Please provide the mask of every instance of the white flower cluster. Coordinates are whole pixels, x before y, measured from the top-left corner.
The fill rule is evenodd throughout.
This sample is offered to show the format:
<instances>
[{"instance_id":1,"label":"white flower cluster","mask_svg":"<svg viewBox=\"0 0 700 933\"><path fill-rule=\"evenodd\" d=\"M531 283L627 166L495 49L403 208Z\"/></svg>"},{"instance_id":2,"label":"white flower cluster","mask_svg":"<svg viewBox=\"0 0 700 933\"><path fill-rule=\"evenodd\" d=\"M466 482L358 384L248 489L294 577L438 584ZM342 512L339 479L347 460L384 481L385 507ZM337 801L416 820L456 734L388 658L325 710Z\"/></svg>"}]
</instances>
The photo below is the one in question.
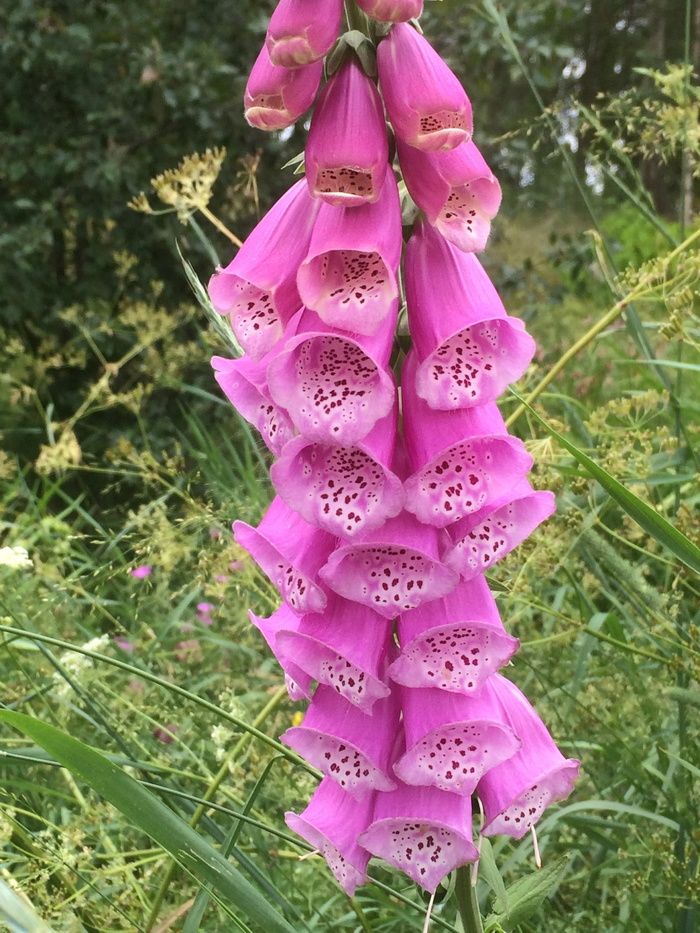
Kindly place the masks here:
<instances>
[{"instance_id":1,"label":"white flower cluster","mask_svg":"<svg viewBox=\"0 0 700 933\"><path fill-rule=\"evenodd\" d=\"M5 546L0 549L0 566L6 566L10 568L23 570L32 569L34 565L25 548L20 546L11 547Z\"/></svg>"},{"instance_id":2,"label":"white flower cluster","mask_svg":"<svg viewBox=\"0 0 700 933\"><path fill-rule=\"evenodd\" d=\"M94 662L88 655L74 651L67 651L60 656L59 662L65 671L73 681L84 683L90 680L90 676L94 671ZM55 682L54 695L60 698L66 698L71 692L71 686L59 671L54 671L53 678ZM103 635L90 640L81 647L82 651L100 653L108 646L110 640L108 635Z\"/></svg>"}]
</instances>

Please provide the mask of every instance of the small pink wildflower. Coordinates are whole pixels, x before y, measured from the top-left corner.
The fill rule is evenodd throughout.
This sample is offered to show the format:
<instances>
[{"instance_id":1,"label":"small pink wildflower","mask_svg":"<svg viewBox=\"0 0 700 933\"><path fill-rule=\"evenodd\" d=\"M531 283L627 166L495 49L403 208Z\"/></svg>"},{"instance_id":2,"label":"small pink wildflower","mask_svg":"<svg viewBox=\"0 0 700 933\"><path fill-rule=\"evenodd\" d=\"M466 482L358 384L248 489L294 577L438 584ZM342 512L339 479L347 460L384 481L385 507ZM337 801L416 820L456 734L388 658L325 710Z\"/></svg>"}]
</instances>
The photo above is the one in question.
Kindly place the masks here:
<instances>
[{"instance_id":1,"label":"small pink wildflower","mask_svg":"<svg viewBox=\"0 0 700 933\"><path fill-rule=\"evenodd\" d=\"M175 740L175 736L178 731L177 725L169 724L163 727L154 727L152 734L154 738L168 745L172 744Z\"/></svg>"},{"instance_id":2,"label":"small pink wildflower","mask_svg":"<svg viewBox=\"0 0 700 933\"><path fill-rule=\"evenodd\" d=\"M211 613L216 607L212 604L206 602L202 602L197 605L197 613L196 611L197 620L203 625L209 626L212 625L213 621L211 617Z\"/></svg>"},{"instance_id":3,"label":"small pink wildflower","mask_svg":"<svg viewBox=\"0 0 700 933\"><path fill-rule=\"evenodd\" d=\"M133 643L127 639L118 637L115 637L114 644L125 652L130 654L134 652L135 647Z\"/></svg>"},{"instance_id":4,"label":"small pink wildflower","mask_svg":"<svg viewBox=\"0 0 700 933\"><path fill-rule=\"evenodd\" d=\"M181 663L187 662L192 663L199 663L202 659L202 655L198 639L188 639L180 642L175 646L174 653L176 660Z\"/></svg>"},{"instance_id":5,"label":"small pink wildflower","mask_svg":"<svg viewBox=\"0 0 700 933\"><path fill-rule=\"evenodd\" d=\"M131 576L136 579L143 579L149 577L152 573L152 565L141 565L129 571Z\"/></svg>"}]
</instances>

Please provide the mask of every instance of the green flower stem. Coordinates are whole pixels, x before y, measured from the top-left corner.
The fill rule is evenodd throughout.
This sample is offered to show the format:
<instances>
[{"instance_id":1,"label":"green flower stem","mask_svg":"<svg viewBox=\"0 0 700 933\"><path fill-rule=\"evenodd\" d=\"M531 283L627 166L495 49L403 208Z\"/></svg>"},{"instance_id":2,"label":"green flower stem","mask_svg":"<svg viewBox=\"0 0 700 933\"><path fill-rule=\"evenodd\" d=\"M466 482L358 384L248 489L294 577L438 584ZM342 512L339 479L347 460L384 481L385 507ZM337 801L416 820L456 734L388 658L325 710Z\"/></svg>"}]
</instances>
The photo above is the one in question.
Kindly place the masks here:
<instances>
[{"instance_id":1,"label":"green flower stem","mask_svg":"<svg viewBox=\"0 0 700 933\"><path fill-rule=\"evenodd\" d=\"M455 891L459 915L463 925L464 933L483 933L483 926L476 893L476 885L472 883L472 865L466 865L457 869Z\"/></svg>"},{"instance_id":2,"label":"green flower stem","mask_svg":"<svg viewBox=\"0 0 700 933\"><path fill-rule=\"evenodd\" d=\"M349 30L357 30L368 36L370 35L369 29L368 18L364 13L357 5L354 0L345 0L344 4L347 23Z\"/></svg>"},{"instance_id":3,"label":"green flower stem","mask_svg":"<svg viewBox=\"0 0 700 933\"><path fill-rule=\"evenodd\" d=\"M246 733L239 740L233 748L226 756L218 772L204 794L202 800L192 815L189 824L191 828L195 829L207 810L207 804L214 796L229 773L230 764L236 761L252 737L250 733ZM146 926L146 930L152 930L156 923L165 897L178 865L171 860L167 868L156 895ZM253 727L258 729L263 725L270 714L275 710L286 695L286 687L281 687L271 698L253 722Z\"/></svg>"}]
</instances>

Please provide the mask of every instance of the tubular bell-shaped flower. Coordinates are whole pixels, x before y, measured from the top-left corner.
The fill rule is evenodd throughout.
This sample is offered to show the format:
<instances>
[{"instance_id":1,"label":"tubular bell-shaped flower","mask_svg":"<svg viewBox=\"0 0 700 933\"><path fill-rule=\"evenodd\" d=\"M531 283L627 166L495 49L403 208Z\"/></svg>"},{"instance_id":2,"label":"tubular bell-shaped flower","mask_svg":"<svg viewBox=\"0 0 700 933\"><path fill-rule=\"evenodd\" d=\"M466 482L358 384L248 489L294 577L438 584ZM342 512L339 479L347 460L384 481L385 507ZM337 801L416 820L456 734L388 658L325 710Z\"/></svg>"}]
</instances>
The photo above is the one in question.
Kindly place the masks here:
<instances>
[{"instance_id":1,"label":"tubular bell-shaped flower","mask_svg":"<svg viewBox=\"0 0 700 933\"><path fill-rule=\"evenodd\" d=\"M280 498L276 496L257 529L241 521L234 522L233 528L235 541L249 553L279 591L282 597L294 611L300 614L321 611L326 605L327 597L318 579L318 570L326 561L332 549L334 541L333 537L325 532L308 524L303 518L288 508Z\"/></svg>"},{"instance_id":2,"label":"tubular bell-shaped flower","mask_svg":"<svg viewBox=\"0 0 700 933\"><path fill-rule=\"evenodd\" d=\"M297 270L307 251L318 205L309 195L303 178L281 197L250 234L230 264L212 277L208 287L213 306L221 314L230 314L233 331L244 349L256 363L281 339L285 325L302 306L296 284Z\"/></svg>"},{"instance_id":3,"label":"tubular bell-shaped flower","mask_svg":"<svg viewBox=\"0 0 700 933\"><path fill-rule=\"evenodd\" d=\"M400 613L447 594L457 585L458 575L437 558L437 531L416 521L412 515L404 511L394 518L387 520L382 527L364 536L361 541L339 547L330 555L326 564L320 571L320 576L330 589L342 596L372 608L386 618L394 618Z\"/></svg>"},{"instance_id":4,"label":"tubular bell-shaped flower","mask_svg":"<svg viewBox=\"0 0 700 933\"><path fill-rule=\"evenodd\" d=\"M522 741L521 747L515 755L483 776L477 788L485 813L485 824L482 831L485 835L504 833L519 839L538 821L543 812L552 802L565 799L571 792L580 767L579 760L564 758L535 710L516 686L501 675L494 675L494 685L504 717Z\"/></svg>"},{"instance_id":5,"label":"tubular bell-shaped flower","mask_svg":"<svg viewBox=\"0 0 700 933\"><path fill-rule=\"evenodd\" d=\"M397 515L405 502L403 482L388 468L393 459L397 420L397 410L395 404L388 416L377 422L365 439L350 447L310 441L303 437L298 437L288 443L278 461L272 467L270 473L274 487L287 504L311 523L345 540L351 540L381 526L387 518Z\"/></svg>"},{"instance_id":6,"label":"tubular bell-shaped flower","mask_svg":"<svg viewBox=\"0 0 700 933\"><path fill-rule=\"evenodd\" d=\"M355 59L351 56L329 80L320 94L314 110L305 151L306 176L311 194L331 204L341 206L354 206L378 200L385 178L388 159L388 143L381 99L373 82L363 71Z\"/></svg>"},{"instance_id":7,"label":"tubular bell-shaped flower","mask_svg":"<svg viewBox=\"0 0 700 933\"><path fill-rule=\"evenodd\" d=\"M535 344L519 319L508 316L495 288L477 258L454 247L426 222L419 222L406 250L405 273L409 326L419 361L416 376L416 393L435 409L450 409L480 405L492 401L513 381L522 375L534 354Z\"/></svg>"},{"instance_id":8,"label":"tubular bell-shaped flower","mask_svg":"<svg viewBox=\"0 0 700 933\"><path fill-rule=\"evenodd\" d=\"M396 393L394 380L387 367L391 350L397 307L396 303L375 336L358 336L354 339L324 325L315 313L307 309L303 313L296 336L286 343L284 350L270 363L267 373L270 395L279 405L286 408L300 434L310 440L343 445L352 445L364 438L378 420L390 413Z\"/></svg>"},{"instance_id":9,"label":"tubular bell-shaped flower","mask_svg":"<svg viewBox=\"0 0 700 933\"><path fill-rule=\"evenodd\" d=\"M399 782L397 789L391 792L377 794L372 822L358 838L358 843L371 853L397 868L426 890L432 893L441 881L454 869L477 859L478 852L472 841L472 815L470 798L432 788L418 787Z\"/></svg>"},{"instance_id":10,"label":"tubular bell-shaped flower","mask_svg":"<svg viewBox=\"0 0 700 933\"><path fill-rule=\"evenodd\" d=\"M294 701L311 698L311 676L300 666L284 657L277 644L278 632L283 629L288 632L297 628L299 624L299 617L284 603L270 618L259 618L250 609L248 614L251 622L261 633L285 673L285 682L290 699Z\"/></svg>"},{"instance_id":11,"label":"tubular bell-shaped flower","mask_svg":"<svg viewBox=\"0 0 700 933\"><path fill-rule=\"evenodd\" d=\"M444 411L432 409L415 392L417 361L415 352L409 352L402 369L402 405L406 446L411 465L415 472L405 482L406 508L417 516L422 522L440 527L449 525L507 494L532 466L532 459L519 439L508 436L501 414L495 402L469 408Z\"/></svg>"},{"instance_id":12,"label":"tubular bell-shaped flower","mask_svg":"<svg viewBox=\"0 0 700 933\"><path fill-rule=\"evenodd\" d=\"M397 23L380 43L377 50L377 63L380 84L388 116L397 136L410 145L427 151L450 150L470 139L473 127L471 105L464 89L455 75L423 36L408 23Z\"/></svg>"},{"instance_id":13,"label":"tubular bell-shaped flower","mask_svg":"<svg viewBox=\"0 0 700 933\"><path fill-rule=\"evenodd\" d=\"M465 252L477 252L484 249L490 232L491 220L497 213L501 202L501 187L473 142L467 142L450 151L431 153L423 152L397 139L397 146L402 174L410 195L429 220L446 239Z\"/></svg>"},{"instance_id":14,"label":"tubular bell-shaped flower","mask_svg":"<svg viewBox=\"0 0 700 933\"><path fill-rule=\"evenodd\" d=\"M397 270L402 250L401 213L398 188L392 167L387 165L384 183L378 201L356 207L339 207L322 203L315 223L308 254L299 269L297 284L303 303L318 313L322 320L331 326L361 334L374 334L390 311L398 295Z\"/></svg>"},{"instance_id":15,"label":"tubular bell-shaped flower","mask_svg":"<svg viewBox=\"0 0 700 933\"><path fill-rule=\"evenodd\" d=\"M265 44L271 60L274 64L293 69L322 59L334 44L340 30L343 10L343 0L325 0L322 15L319 15L318 0L279 0L268 25Z\"/></svg>"},{"instance_id":16,"label":"tubular bell-shaped flower","mask_svg":"<svg viewBox=\"0 0 700 933\"><path fill-rule=\"evenodd\" d=\"M515 754L522 743L504 718L491 683L493 678L488 678L477 695L464 695L432 688L401 688L401 701L407 750L394 766L394 772L403 781L413 784L431 786L469 797L484 773Z\"/></svg>"},{"instance_id":17,"label":"tubular bell-shaped flower","mask_svg":"<svg viewBox=\"0 0 700 933\"><path fill-rule=\"evenodd\" d=\"M320 852L335 877L348 896L352 896L356 888L367 881L366 869L370 856L369 851L357 844L357 838L367 827L372 819L375 797L372 793L360 802L345 791L331 778L327 777L322 780L305 810L299 815L290 811L284 813L287 826Z\"/></svg>"},{"instance_id":18,"label":"tubular bell-shaped flower","mask_svg":"<svg viewBox=\"0 0 700 933\"><path fill-rule=\"evenodd\" d=\"M507 634L502 624L495 601L482 575L467 583L461 583L448 595L399 616L398 633L401 653L388 669L390 678L408 687L432 687L467 695L479 693L487 678L511 659L519 645L519 640Z\"/></svg>"},{"instance_id":19,"label":"tubular bell-shaped flower","mask_svg":"<svg viewBox=\"0 0 700 933\"><path fill-rule=\"evenodd\" d=\"M371 18L381 22L406 22L411 19L420 17L423 10L423 0L356 0L358 6Z\"/></svg>"},{"instance_id":20,"label":"tubular bell-shaped flower","mask_svg":"<svg viewBox=\"0 0 700 933\"><path fill-rule=\"evenodd\" d=\"M384 618L372 610L353 602L334 596L324 612L306 615L296 620L286 629L282 627L277 629L276 650L285 658L320 683L325 684L357 708L369 713L376 700L389 695L390 689L382 677L386 677L385 662L391 639L391 627Z\"/></svg>"},{"instance_id":21,"label":"tubular bell-shaped flower","mask_svg":"<svg viewBox=\"0 0 700 933\"><path fill-rule=\"evenodd\" d=\"M548 491L534 491L528 481L523 478L510 493L454 524L449 530L452 543L446 547L443 553L443 561L461 575L463 580L470 580L487 570L505 556L531 534L539 524L554 513L556 506L553 494Z\"/></svg>"},{"instance_id":22,"label":"tubular bell-shaped flower","mask_svg":"<svg viewBox=\"0 0 700 933\"><path fill-rule=\"evenodd\" d=\"M313 102L319 87L323 71L322 62L318 61L300 68L291 69L278 66L271 61L267 48L263 47L254 64L247 82L244 97L244 111L247 122L258 129L269 131L284 129L298 120L309 108Z\"/></svg>"},{"instance_id":23,"label":"tubular bell-shaped flower","mask_svg":"<svg viewBox=\"0 0 700 933\"><path fill-rule=\"evenodd\" d=\"M393 790L396 784L390 776L389 763L399 726L399 708L395 692L376 700L372 711L371 728L366 714L337 694L334 689L325 685L319 685L309 706L302 725L290 727L280 738L308 761L334 780L344 789L360 800L374 790Z\"/></svg>"}]
</instances>

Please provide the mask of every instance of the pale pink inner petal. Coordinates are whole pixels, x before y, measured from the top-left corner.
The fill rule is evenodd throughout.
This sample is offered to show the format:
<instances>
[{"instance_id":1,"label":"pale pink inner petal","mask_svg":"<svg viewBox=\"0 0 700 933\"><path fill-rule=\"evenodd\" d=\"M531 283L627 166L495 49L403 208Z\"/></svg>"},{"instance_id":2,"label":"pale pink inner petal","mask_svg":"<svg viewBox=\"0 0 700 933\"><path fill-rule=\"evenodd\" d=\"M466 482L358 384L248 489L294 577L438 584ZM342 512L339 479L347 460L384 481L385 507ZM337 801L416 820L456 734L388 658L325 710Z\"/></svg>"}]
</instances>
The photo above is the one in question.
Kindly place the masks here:
<instances>
[{"instance_id":1,"label":"pale pink inner petal","mask_svg":"<svg viewBox=\"0 0 700 933\"><path fill-rule=\"evenodd\" d=\"M359 199L375 201L380 193L375 190L372 173L348 166L334 167L319 168L317 175L313 193L318 196L326 195L331 203L351 204Z\"/></svg>"},{"instance_id":2,"label":"pale pink inner petal","mask_svg":"<svg viewBox=\"0 0 700 933\"><path fill-rule=\"evenodd\" d=\"M475 859L477 855L476 849L468 838L455 830L434 821L423 821L413 818L386 818L373 823L365 833L361 834L359 842L375 855L383 859L403 872L428 891L433 891L444 877L457 867ZM465 826L465 833L470 833L470 828Z\"/></svg>"},{"instance_id":3,"label":"pale pink inner petal","mask_svg":"<svg viewBox=\"0 0 700 933\"><path fill-rule=\"evenodd\" d=\"M483 404L496 398L510 382L521 376L533 355L534 342L522 329L521 322L513 323L513 319L495 318L474 324L458 332L439 345L420 365L417 373L416 392L434 408L451 409Z\"/></svg>"},{"instance_id":4,"label":"pale pink inner petal","mask_svg":"<svg viewBox=\"0 0 700 933\"><path fill-rule=\"evenodd\" d=\"M366 753L352 743L316 729L300 726L288 730L281 738L311 764L318 768L334 780L344 789L359 799L372 790L390 791L396 787L395 782L391 779L370 760Z\"/></svg>"},{"instance_id":5,"label":"pale pink inner petal","mask_svg":"<svg viewBox=\"0 0 700 933\"><path fill-rule=\"evenodd\" d=\"M282 337L283 326L271 295L268 291L264 291L253 284L239 279L234 288L235 297L230 310L232 328L239 342L246 352L255 360L260 359Z\"/></svg>"},{"instance_id":6,"label":"pale pink inner petal","mask_svg":"<svg viewBox=\"0 0 700 933\"><path fill-rule=\"evenodd\" d=\"M305 276L304 298L308 306L317 311L323 319L332 325L362 333L365 329L353 328L353 320L371 318L374 313L379 320L387 314L397 293L394 277L390 275L382 258L377 252L350 250L331 250L311 260Z\"/></svg>"},{"instance_id":7,"label":"pale pink inner petal","mask_svg":"<svg viewBox=\"0 0 700 933\"><path fill-rule=\"evenodd\" d=\"M290 829L295 832L320 852L326 861L331 871L344 890L351 896L359 885L363 884L367 879L365 874L354 867L322 832L301 816L288 812L285 816L286 822Z\"/></svg>"},{"instance_id":8,"label":"pale pink inner petal","mask_svg":"<svg viewBox=\"0 0 700 933\"><path fill-rule=\"evenodd\" d=\"M273 403L261 398L257 411L257 416L253 422L262 436L265 443L272 452L279 455L287 442L294 437L294 426L287 413Z\"/></svg>"},{"instance_id":9,"label":"pale pink inner petal","mask_svg":"<svg viewBox=\"0 0 700 933\"><path fill-rule=\"evenodd\" d=\"M471 795L484 772L516 753L520 743L510 728L487 720L476 721L450 723L434 730L411 747L394 766L395 774L406 783L417 785L429 785L464 796Z\"/></svg>"},{"instance_id":10,"label":"pale pink inner petal","mask_svg":"<svg viewBox=\"0 0 700 933\"><path fill-rule=\"evenodd\" d=\"M523 476L528 465L509 438L482 437L465 440L448 448L405 482L406 508L418 517L420 521L440 527L444 527L475 511L504 494Z\"/></svg>"},{"instance_id":11,"label":"pale pink inner petal","mask_svg":"<svg viewBox=\"0 0 700 933\"><path fill-rule=\"evenodd\" d=\"M399 613L418 606L427 601L447 594L457 584L457 578L440 563L419 552L403 546L387 544L365 545L344 548L342 553L336 552L321 573L322 578L339 594L368 606L388 618L392 618Z\"/></svg>"},{"instance_id":12,"label":"pale pink inner petal","mask_svg":"<svg viewBox=\"0 0 700 933\"><path fill-rule=\"evenodd\" d=\"M579 770L579 763L567 761L561 766L542 776L539 781L524 792L484 827L484 835L490 835L505 833L520 839L538 821L544 811L552 802L567 798L571 792Z\"/></svg>"},{"instance_id":13,"label":"pale pink inner petal","mask_svg":"<svg viewBox=\"0 0 700 933\"><path fill-rule=\"evenodd\" d=\"M294 354L294 383L287 398L287 407L300 432L312 437L319 434L342 443L352 442L366 435L376 421L389 412L394 394L393 387L371 358L355 343L334 335L315 336L300 343Z\"/></svg>"},{"instance_id":14,"label":"pale pink inner petal","mask_svg":"<svg viewBox=\"0 0 700 933\"><path fill-rule=\"evenodd\" d=\"M452 190L436 219L435 225L446 238L465 251L478 251L484 248L490 232L490 217L494 215L488 211L487 204L482 203L476 183L468 183Z\"/></svg>"},{"instance_id":15,"label":"pale pink inner petal","mask_svg":"<svg viewBox=\"0 0 700 933\"><path fill-rule=\"evenodd\" d=\"M466 111L458 112L446 110L421 115L419 119L419 132L417 143L419 147L430 151L449 150L466 141L470 138L470 129Z\"/></svg>"},{"instance_id":16,"label":"pale pink inner petal","mask_svg":"<svg viewBox=\"0 0 700 933\"><path fill-rule=\"evenodd\" d=\"M466 622L459 625L432 628L409 643L389 669L390 676L402 684L413 687L435 687L445 690L469 695L478 693L484 681L510 658L518 646L518 641L495 626Z\"/></svg>"},{"instance_id":17,"label":"pale pink inner petal","mask_svg":"<svg viewBox=\"0 0 700 933\"><path fill-rule=\"evenodd\" d=\"M297 509L309 521L340 537L351 538L371 528L379 527L386 518L398 513L403 498L399 480L389 473L368 454L359 448L322 445L317 443L304 447L294 462L295 477L289 471L278 485L291 507Z\"/></svg>"}]
</instances>

